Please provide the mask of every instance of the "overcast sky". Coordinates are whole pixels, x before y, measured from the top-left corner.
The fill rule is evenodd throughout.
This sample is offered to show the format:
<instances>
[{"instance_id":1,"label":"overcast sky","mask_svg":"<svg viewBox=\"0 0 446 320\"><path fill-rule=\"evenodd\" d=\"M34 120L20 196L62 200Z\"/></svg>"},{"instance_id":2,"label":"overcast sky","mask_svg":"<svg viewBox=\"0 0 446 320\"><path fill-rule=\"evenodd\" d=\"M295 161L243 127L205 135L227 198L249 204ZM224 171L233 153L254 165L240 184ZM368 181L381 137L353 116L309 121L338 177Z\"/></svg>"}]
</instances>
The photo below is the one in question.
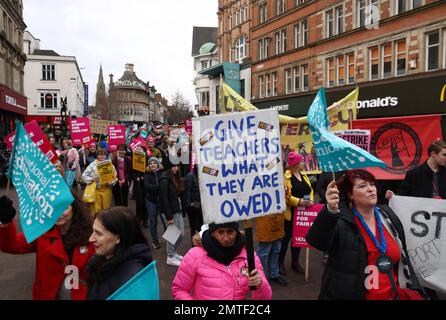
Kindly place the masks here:
<instances>
[{"instance_id":1,"label":"overcast sky","mask_svg":"<svg viewBox=\"0 0 446 320\"><path fill-rule=\"evenodd\" d=\"M193 106L197 103L193 83L193 60L191 56L192 36L193 26L217 27L218 23L217 14L218 0L213 0L24 0L24 20L33 36L41 40L41 49L53 50L62 55L76 56L79 65L84 79L89 84L90 104L94 102L100 63L102 63L104 72L104 81L108 86L110 73L115 74L115 80L121 77L126 63L134 63L137 76L144 81L150 81L162 95L170 101L176 90L180 90Z\"/></svg>"}]
</instances>

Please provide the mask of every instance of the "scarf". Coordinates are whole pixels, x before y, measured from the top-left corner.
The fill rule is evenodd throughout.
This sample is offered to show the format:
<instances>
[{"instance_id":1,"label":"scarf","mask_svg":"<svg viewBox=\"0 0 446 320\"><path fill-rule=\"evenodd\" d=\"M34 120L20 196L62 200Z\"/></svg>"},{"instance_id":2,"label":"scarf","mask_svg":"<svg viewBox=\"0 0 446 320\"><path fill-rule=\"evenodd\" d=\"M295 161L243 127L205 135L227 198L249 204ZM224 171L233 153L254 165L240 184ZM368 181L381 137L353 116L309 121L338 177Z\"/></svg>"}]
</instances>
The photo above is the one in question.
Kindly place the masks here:
<instances>
[{"instance_id":1,"label":"scarf","mask_svg":"<svg viewBox=\"0 0 446 320\"><path fill-rule=\"evenodd\" d=\"M243 238L239 231L237 237L234 243L231 247L225 247L221 246L219 242L212 236L210 232L203 232L202 241L203 247L207 252L209 257L226 266L228 266L234 259L234 258L238 256L242 250L245 244L244 238Z\"/></svg>"}]
</instances>

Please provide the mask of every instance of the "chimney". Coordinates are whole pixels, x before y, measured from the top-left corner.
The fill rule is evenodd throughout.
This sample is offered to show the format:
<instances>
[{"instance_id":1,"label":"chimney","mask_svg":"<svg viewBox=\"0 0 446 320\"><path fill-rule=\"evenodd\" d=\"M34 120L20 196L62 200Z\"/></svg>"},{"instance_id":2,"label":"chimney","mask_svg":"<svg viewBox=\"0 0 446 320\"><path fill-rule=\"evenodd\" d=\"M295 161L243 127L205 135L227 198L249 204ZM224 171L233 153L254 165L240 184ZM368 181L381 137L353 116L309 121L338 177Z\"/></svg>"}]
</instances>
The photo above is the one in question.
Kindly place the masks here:
<instances>
[{"instance_id":1,"label":"chimney","mask_svg":"<svg viewBox=\"0 0 446 320\"><path fill-rule=\"evenodd\" d=\"M125 71L128 72L126 71L134 73L134 64L128 63L125 65Z\"/></svg>"}]
</instances>

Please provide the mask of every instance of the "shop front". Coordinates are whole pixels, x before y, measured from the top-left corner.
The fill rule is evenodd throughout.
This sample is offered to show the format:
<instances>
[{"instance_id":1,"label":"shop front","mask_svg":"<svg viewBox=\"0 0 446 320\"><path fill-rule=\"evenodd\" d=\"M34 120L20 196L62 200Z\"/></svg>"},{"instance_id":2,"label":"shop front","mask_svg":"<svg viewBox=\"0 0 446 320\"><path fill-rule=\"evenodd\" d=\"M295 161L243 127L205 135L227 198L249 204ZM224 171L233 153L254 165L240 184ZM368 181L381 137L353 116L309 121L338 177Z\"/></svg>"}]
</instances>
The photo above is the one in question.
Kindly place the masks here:
<instances>
[{"instance_id":1,"label":"shop front","mask_svg":"<svg viewBox=\"0 0 446 320\"><path fill-rule=\"evenodd\" d=\"M7 87L0 84L0 137L4 137L6 136L15 129L15 122L18 120L23 121L27 113L27 98L24 96L12 90Z\"/></svg>"}]
</instances>

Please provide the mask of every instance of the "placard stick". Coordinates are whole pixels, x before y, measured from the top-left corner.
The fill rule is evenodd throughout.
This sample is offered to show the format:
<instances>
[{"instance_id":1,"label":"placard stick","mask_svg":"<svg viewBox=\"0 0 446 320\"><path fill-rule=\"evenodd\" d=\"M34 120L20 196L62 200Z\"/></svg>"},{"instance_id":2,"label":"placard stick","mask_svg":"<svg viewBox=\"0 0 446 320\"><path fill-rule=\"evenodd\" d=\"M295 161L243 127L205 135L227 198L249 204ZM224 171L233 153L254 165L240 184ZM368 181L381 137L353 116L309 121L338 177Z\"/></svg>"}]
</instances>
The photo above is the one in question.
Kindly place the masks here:
<instances>
[{"instance_id":1,"label":"placard stick","mask_svg":"<svg viewBox=\"0 0 446 320\"><path fill-rule=\"evenodd\" d=\"M9 196L10 187L10 183L11 179L10 181L9 176L7 182L6 196L10 197Z\"/></svg>"},{"instance_id":2,"label":"placard stick","mask_svg":"<svg viewBox=\"0 0 446 320\"><path fill-rule=\"evenodd\" d=\"M253 243L252 220L245 220L243 223L245 232L246 246L248 261L248 268L249 276L253 270L255 269L255 265ZM257 290L257 286L250 286L250 290L252 291Z\"/></svg>"},{"instance_id":3,"label":"placard stick","mask_svg":"<svg viewBox=\"0 0 446 320\"><path fill-rule=\"evenodd\" d=\"M309 262L310 258L309 255L310 251L309 250L311 249L307 248L306 247L305 254L306 252L305 265L305 281L308 282L309 280Z\"/></svg>"}]
</instances>

